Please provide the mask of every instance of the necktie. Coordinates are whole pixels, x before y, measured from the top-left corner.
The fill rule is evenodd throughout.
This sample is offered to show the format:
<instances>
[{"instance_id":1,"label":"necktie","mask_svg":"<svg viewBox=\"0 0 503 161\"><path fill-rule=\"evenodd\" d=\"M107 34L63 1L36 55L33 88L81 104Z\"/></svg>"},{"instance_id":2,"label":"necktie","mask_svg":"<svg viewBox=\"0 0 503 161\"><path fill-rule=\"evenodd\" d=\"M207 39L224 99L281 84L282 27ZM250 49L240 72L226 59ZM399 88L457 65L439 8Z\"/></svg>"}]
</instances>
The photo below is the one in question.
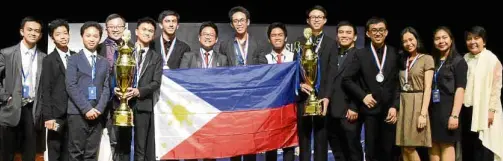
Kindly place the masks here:
<instances>
[{"instance_id":1,"label":"necktie","mask_svg":"<svg viewBox=\"0 0 503 161\"><path fill-rule=\"evenodd\" d=\"M280 53L281 54L277 54L277 62L278 64L282 63L282 54Z\"/></svg>"},{"instance_id":2,"label":"necktie","mask_svg":"<svg viewBox=\"0 0 503 161\"><path fill-rule=\"evenodd\" d=\"M94 82L95 74L95 69L96 59L96 55L91 55L92 61L92 76Z\"/></svg>"},{"instance_id":3,"label":"necktie","mask_svg":"<svg viewBox=\"0 0 503 161\"><path fill-rule=\"evenodd\" d=\"M209 63L208 65L209 61L208 63L209 59L208 61L209 57L209 53L207 52L205 52L204 56L205 54L205 58L203 59L205 59L205 63L207 68L209 67Z\"/></svg>"}]
</instances>

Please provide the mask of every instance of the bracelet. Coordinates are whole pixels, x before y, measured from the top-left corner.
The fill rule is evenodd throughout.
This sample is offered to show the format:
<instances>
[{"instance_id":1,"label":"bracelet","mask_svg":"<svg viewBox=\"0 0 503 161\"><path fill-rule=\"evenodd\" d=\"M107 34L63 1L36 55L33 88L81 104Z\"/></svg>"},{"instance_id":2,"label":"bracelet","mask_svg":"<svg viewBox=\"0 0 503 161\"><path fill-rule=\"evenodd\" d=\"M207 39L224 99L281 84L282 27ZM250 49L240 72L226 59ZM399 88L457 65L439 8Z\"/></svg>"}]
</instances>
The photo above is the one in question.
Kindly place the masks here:
<instances>
[{"instance_id":1,"label":"bracelet","mask_svg":"<svg viewBox=\"0 0 503 161\"><path fill-rule=\"evenodd\" d=\"M426 117L429 115L424 114L426 115L421 114L420 117L428 118Z\"/></svg>"},{"instance_id":2,"label":"bracelet","mask_svg":"<svg viewBox=\"0 0 503 161\"><path fill-rule=\"evenodd\" d=\"M495 113L497 111L494 109L489 109L489 112L491 112Z\"/></svg>"}]
</instances>

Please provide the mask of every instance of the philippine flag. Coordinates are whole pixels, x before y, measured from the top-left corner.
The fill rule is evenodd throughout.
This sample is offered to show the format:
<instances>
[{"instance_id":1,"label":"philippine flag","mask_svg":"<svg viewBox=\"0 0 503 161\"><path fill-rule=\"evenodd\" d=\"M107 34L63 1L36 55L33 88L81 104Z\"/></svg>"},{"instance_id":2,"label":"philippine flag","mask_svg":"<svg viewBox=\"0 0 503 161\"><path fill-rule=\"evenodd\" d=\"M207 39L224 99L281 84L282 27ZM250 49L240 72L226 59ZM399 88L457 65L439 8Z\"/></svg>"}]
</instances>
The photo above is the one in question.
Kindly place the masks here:
<instances>
[{"instance_id":1,"label":"philippine flag","mask_svg":"<svg viewBox=\"0 0 503 161\"><path fill-rule=\"evenodd\" d=\"M164 70L159 99L154 108L155 119L156 160L170 159L222 158L246 154L254 154L280 148L296 146L298 144L296 119L296 78L298 78L298 66L297 62L280 64L243 66L237 67L201 69L188 69Z\"/></svg>"}]
</instances>

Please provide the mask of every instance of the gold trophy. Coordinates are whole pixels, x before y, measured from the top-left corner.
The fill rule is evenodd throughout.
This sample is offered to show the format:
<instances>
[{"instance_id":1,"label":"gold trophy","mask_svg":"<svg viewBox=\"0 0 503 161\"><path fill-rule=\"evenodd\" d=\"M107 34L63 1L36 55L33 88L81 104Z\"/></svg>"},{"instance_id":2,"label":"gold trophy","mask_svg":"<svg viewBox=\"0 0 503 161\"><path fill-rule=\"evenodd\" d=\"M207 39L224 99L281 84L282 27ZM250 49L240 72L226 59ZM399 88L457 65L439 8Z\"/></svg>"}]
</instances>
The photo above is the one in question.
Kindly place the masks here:
<instances>
[{"instance_id":1,"label":"gold trophy","mask_svg":"<svg viewBox=\"0 0 503 161\"><path fill-rule=\"evenodd\" d=\"M306 42L303 47L301 58L301 63L304 82L312 88L315 89L315 84L317 77L319 76L317 72L318 58L317 54L313 52L312 48L313 42L311 41L312 33L311 28L304 28L304 37L306 38ZM307 101L304 108L304 116L313 116L322 115L321 105L321 101L316 96L315 90L314 90L309 93Z\"/></svg>"},{"instance_id":2,"label":"gold trophy","mask_svg":"<svg viewBox=\"0 0 503 161\"><path fill-rule=\"evenodd\" d=\"M133 48L128 45L131 35L130 31L126 29L122 38L123 41L119 48L119 54L114 66L116 77L116 82L118 87L120 91L123 95L119 98L120 102L119 108L114 111L114 115L113 117L114 121L114 125L119 126L134 126L133 119L133 114L132 109L128 106L128 101L125 95L129 86L130 88L134 79L134 74L136 66L135 60L133 56Z\"/></svg>"}]
</instances>

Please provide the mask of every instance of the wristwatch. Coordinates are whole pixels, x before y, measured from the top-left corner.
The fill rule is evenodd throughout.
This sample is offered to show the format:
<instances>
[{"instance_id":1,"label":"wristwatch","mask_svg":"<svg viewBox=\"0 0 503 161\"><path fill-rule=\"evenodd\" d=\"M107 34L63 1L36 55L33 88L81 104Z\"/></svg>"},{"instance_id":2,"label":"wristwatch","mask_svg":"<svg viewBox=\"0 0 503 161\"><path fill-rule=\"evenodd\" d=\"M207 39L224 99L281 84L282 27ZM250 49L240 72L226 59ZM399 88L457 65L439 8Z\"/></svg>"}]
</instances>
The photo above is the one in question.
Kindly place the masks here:
<instances>
[{"instance_id":1,"label":"wristwatch","mask_svg":"<svg viewBox=\"0 0 503 161\"><path fill-rule=\"evenodd\" d=\"M491 112L495 113L497 111L494 109L489 109L489 112Z\"/></svg>"},{"instance_id":2,"label":"wristwatch","mask_svg":"<svg viewBox=\"0 0 503 161\"><path fill-rule=\"evenodd\" d=\"M453 119L458 119L458 116L456 115L452 115L449 117L455 118Z\"/></svg>"}]
</instances>

